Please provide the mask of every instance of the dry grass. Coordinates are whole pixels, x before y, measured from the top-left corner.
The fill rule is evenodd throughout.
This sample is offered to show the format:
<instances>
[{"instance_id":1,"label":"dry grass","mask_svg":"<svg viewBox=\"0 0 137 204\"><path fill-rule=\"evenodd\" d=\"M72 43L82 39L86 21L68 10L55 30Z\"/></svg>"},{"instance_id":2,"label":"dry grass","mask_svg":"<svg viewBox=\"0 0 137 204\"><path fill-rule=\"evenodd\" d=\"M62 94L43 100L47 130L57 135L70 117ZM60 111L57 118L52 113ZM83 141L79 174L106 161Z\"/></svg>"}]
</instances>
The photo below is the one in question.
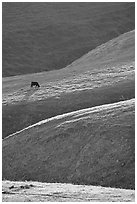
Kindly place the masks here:
<instances>
[{"instance_id":1,"label":"dry grass","mask_svg":"<svg viewBox=\"0 0 137 204\"><path fill-rule=\"evenodd\" d=\"M100 187L81 185L66 184L56 183L43 183L31 181L32 182L27 182L3 181L3 193L2 198L3 202L56 202L134 202L135 200L135 191L133 190L118 189L110 188Z\"/></svg>"},{"instance_id":2,"label":"dry grass","mask_svg":"<svg viewBox=\"0 0 137 204\"><path fill-rule=\"evenodd\" d=\"M115 84L124 80L130 80L134 79L134 63L132 62L125 65L121 65L113 67L104 67L99 71L87 71L81 74L76 75L63 79L59 81L56 78L56 81L50 82L41 82L41 87L40 89L22 88L15 92L5 93L3 93L3 104L15 104L21 102L30 102L39 100L43 100L54 96L60 97L61 94L73 93L74 92L88 90L100 87L109 86Z\"/></svg>"}]
</instances>

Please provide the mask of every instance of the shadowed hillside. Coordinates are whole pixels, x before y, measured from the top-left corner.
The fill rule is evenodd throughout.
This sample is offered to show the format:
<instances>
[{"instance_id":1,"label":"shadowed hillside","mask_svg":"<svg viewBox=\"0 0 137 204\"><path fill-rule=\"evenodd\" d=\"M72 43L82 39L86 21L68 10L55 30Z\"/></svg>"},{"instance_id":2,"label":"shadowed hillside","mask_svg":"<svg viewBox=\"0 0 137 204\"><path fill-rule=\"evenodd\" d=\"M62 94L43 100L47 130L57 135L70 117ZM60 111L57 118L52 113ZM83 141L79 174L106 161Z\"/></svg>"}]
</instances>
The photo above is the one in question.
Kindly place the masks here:
<instances>
[{"instance_id":1,"label":"shadowed hillside","mask_svg":"<svg viewBox=\"0 0 137 204\"><path fill-rule=\"evenodd\" d=\"M3 70L3 77L8 76L31 73L63 68L64 67L99 45L121 34L134 29L135 27L135 4L130 2L130 3L89 3L43 3L9 2L2 3L3 12L2 16L3 24L2 26L3 30Z\"/></svg>"},{"instance_id":2,"label":"shadowed hillside","mask_svg":"<svg viewBox=\"0 0 137 204\"><path fill-rule=\"evenodd\" d=\"M134 150L135 146L134 141L135 128L134 109L134 104L135 100L131 99L126 101L85 109L54 117L40 122L8 137L3 140L3 179L14 180L29 180L47 182L68 182L80 184L85 184L107 186L134 189L134 183L135 179L134 174Z\"/></svg>"}]
</instances>

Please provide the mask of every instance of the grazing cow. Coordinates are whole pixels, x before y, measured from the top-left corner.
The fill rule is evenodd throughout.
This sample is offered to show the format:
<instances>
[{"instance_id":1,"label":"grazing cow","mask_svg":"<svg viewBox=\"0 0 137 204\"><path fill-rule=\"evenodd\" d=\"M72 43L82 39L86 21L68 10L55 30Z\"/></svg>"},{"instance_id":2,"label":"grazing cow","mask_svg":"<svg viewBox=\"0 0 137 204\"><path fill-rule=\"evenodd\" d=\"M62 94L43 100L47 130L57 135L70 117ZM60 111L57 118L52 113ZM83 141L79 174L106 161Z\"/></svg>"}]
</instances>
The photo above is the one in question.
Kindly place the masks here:
<instances>
[{"instance_id":1,"label":"grazing cow","mask_svg":"<svg viewBox=\"0 0 137 204\"><path fill-rule=\"evenodd\" d=\"M36 87L40 87L39 83L37 82L31 82L31 87L35 86Z\"/></svg>"}]
</instances>

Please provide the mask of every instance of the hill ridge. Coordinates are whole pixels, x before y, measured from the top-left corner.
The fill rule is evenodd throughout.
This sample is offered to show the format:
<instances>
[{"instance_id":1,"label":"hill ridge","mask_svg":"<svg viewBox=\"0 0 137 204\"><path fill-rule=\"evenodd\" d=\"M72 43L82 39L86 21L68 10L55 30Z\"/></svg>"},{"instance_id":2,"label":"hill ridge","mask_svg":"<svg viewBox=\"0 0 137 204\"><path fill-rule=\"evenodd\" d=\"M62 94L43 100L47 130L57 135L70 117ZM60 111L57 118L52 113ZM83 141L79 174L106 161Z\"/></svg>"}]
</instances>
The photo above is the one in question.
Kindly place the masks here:
<instances>
[{"instance_id":1,"label":"hill ridge","mask_svg":"<svg viewBox=\"0 0 137 204\"><path fill-rule=\"evenodd\" d=\"M83 62L81 61L88 59L86 58L90 58L94 61L91 63L95 63L93 62L97 60L95 59L101 57L99 56L103 51L104 53L102 54L106 54L107 49L110 49L108 53L109 56L110 54L110 52L114 52L116 50L117 53L119 50L120 49L122 49L123 52L125 52L125 50L121 48L126 45L125 44L126 42L129 46L130 44L127 42L131 40L133 41L131 41L133 46L134 46L135 36L135 30L131 30L131 31L126 32L104 43L103 43L90 51L82 56L78 59L77 59L69 65L66 67L72 66L70 65L78 66L76 65ZM134 58L134 55L133 56Z\"/></svg>"},{"instance_id":2,"label":"hill ridge","mask_svg":"<svg viewBox=\"0 0 137 204\"><path fill-rule=\"evenodd\" d=\"M59 120L64 118L68 116L73 116L78 114L85 113L87 114L88 110L90 112L92 112L103 109L105 110L106 108L108 111L109 107L111 109L116 106L119 107L117 106L125 105L129 105L135 102L135 101L134 97L133 99L131 99L124 101L114 102L116 103L105 104L89 108L82 109L80 110L74 111L67 113L66 113L59 115L46 119L43 120L38 122L39 123L36 123L25 128L23 128L23 129L12 134L11 134L3 139L4 140L8 139L13 136L14 136L19 133L24 132L22 131L27 130L33 127L39 126L49 122L53 120L57 120L55 119Z\"/></svg>"}]
</instances>

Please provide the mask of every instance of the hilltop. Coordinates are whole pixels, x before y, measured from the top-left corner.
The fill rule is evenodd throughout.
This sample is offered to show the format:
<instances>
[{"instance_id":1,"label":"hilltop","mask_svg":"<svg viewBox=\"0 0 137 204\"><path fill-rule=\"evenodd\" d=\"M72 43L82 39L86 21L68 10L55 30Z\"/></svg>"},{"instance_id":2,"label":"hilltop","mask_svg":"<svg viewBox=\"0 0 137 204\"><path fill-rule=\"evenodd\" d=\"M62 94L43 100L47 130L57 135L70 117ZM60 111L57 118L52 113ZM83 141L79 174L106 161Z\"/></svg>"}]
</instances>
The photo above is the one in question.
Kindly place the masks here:
<instances>
[{"instance_id":1,"label":"hilltop","mask_svg":"<svg viewBox=\"0 0 137 204\"><path fill-rule=\"evenodd\" d=\"M92 3L85 2L73 3L46 3L38 2L40 3L20 2L3 2L2 5L2 42L3 46L2 55L3 70L2 68L3 77L38 72L54 70L63 68L93 49L102 44L124 33L135 29L135 3L118 2Z\"/></svg>"},{"instance_id":2,"label":"hilltop","mask_svg":"<svg viewBox=\"0 0 137 204\"><path fill-rule=\"evenodd\" d=\"M3 179L14 180L29 180L47 182L55 182L82 184L107 186L112 187L134 189L135 176L134 178L135 168L134 164L135 160L135 154L134 150L135 146L134 142L135 128L134 107L135 99L130 100L84 109L61 115L41 121L14 134L4 139L3 140Z\"/></svg>"}]
</instances>

